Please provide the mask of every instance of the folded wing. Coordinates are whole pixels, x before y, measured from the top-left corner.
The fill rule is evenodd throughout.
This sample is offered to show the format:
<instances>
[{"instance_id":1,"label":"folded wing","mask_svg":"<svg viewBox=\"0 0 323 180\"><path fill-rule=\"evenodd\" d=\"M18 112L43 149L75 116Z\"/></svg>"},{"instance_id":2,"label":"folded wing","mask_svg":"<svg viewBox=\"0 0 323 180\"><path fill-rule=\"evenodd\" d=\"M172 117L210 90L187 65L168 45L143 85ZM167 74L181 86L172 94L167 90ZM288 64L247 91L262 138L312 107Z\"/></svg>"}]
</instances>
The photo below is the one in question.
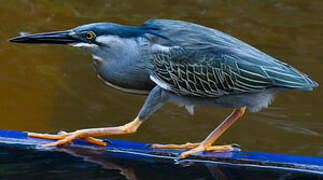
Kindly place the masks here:
<instances>
[{"instance_id":1,"label":"folded wing","mask_svg":"<svg viewBox=\"0 0 323 180\"><path fill-rule=\"evenodd\" d=\"M158 51L154 52L150 59L152 65L151 70L151 79L160 86L173 92L183 95L188 95L206 97L216 97L224 95L264 91L265 88L280 87L309 90L318 85L304 74L292 67L231 36L216 30L195 24L181 21L157 19L152 19L144 23L156 26L156 32L166 39L158 37L153 39L154 43L167 47L171 47L169 51Z\"/></svg>"}]
</instances>

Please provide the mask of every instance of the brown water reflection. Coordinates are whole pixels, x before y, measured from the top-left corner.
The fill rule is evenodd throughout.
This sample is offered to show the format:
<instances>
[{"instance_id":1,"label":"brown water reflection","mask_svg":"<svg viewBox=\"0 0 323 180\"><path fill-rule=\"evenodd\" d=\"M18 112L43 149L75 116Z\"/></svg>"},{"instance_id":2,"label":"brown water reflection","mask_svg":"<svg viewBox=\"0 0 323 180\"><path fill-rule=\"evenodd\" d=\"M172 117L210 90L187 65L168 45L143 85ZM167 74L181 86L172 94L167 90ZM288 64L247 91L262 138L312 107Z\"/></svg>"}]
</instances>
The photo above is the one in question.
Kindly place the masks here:
<instances>
[{"instance_id":1,"label":"brown water reflection","mask_svg":"<svg viewBox=\"0 0 323 180\"><path fill-rule=\"evenodd\" d=\"M0 82L0 129L9 129L54 132L61 130L73 130L81 128L119 125L130 121L137 113L144 101L145 97L123 93L106 86L97 78L90 61L90 55L80 50L64 46L34 45L23 45L7 43L7 39L23 32L39 32L71 28L81 24L100 21L109 21L126 24L137 25L152 17L178 19L194 22L221 30L249 43L271 55L281 59L308 74L319 83L323 81L322 73L323 65L322 43L323 39L323 2L319 0L306 1L302 0L266 0L262 1L250 0L226 0L218 1L206 0L168 1L164 0L148 1L117 0L95 1L91 0L85 1L13 0L8 1L0 0ZM312 92L295 91L279 94L271 107L258 113L249 113L220 138L219 143L239 143L244 150L323 156L323 138L322 103L323 88L319 87ZM187 141L200 141L230 113L231 109L213 108L197 108L195 116L189 116L185 109L168 104L151 117L135 135L115 137L112 138L151 142L162 142L183 143Z\"/></svg>"}]
</instances>

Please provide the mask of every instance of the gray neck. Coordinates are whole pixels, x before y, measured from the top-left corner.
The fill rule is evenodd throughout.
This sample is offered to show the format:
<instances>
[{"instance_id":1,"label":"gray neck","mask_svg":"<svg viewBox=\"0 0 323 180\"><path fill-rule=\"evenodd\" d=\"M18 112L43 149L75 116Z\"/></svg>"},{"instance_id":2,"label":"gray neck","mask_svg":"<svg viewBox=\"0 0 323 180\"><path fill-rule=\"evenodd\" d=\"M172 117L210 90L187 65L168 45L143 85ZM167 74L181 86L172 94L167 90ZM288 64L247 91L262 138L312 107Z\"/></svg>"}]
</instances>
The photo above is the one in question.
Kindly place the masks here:
<instances>
[{"instance_id":1,"label":"gray neck","mask_svg":"<svg viewBox=\"0 0 323 180\"><path fill-rule=\"evenodd\" d=\"M107 36L97 40L108 45L104 46L101 46L95 49L91 49L94 59L93 61L99 77L105 81L109 85L124 91L135 93L147 93L154 87L154 83L150 80L149 75L148 68L149 64L149 60L146 55L148 49L148 45L147 41L141 38L137 39L127 39L119 38L115 36Z\"/></svg>"}]
</instances>

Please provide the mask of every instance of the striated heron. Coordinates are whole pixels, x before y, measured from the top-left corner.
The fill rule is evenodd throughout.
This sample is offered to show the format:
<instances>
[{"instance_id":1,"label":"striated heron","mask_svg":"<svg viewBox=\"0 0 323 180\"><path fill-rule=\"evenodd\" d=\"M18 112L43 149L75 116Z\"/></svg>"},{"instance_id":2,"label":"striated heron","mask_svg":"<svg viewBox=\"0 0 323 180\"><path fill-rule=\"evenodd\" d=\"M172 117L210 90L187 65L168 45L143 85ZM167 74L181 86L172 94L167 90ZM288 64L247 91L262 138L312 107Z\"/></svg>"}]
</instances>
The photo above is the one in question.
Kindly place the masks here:
<instances>
[{"instance_id":1,"label":"striated heron","mask_svg":"<svg viewBox=\"0 0 323 180\"><path fill-rule=\"evenodd\" d=\"M307 76L294 68L274 58L231 36L214 29L183 21L160 19L151 19L139 26L127 26L111 23L96 23L83 25L70 30L24 35L10 39L11 42L24 43L43 43L66 44L86 49L93 55L93 63L97 71L98 77L111 87L130 93L141 94L148 94L146 101L135 119L129 123L122 126L114 127L84 129L73 132L54 135L47 134L29 133L28 136L60 140L53 143L46 144L42 146L56 146L71 141L77 137L99 145L106 145L104 141L92 137L126 134L134 133L145 119L167 102L173 102L185 107L190 114L194 114L193 106L218 106L230 108L234 108L233 112L205 139L200 143L188 143L181 145L170 144L162 145L153 143L152 148L176 148L191 149L182 153L179 157L183 158L192 153L207 150L233 150L233 145L211 146L238 118L242 116L247 108L251 111L258 111L269 105L274 95L279 92L294 89L309 90L319 85Z\"/></svg>"}]
</instances>

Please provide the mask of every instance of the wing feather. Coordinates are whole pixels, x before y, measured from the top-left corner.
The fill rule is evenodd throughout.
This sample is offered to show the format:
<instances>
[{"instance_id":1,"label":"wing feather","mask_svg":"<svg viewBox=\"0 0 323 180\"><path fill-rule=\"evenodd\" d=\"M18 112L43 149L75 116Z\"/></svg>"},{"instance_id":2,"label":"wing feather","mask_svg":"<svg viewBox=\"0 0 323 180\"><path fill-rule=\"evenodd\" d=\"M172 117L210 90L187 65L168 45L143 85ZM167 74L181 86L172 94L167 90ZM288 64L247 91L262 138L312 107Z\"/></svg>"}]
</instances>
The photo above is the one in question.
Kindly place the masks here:
<instances>
[{"instance_id":1,"label":"wing feather","mask_svg":"<svg viewBox=\"0 0 323 180\"><path fill-rule=\"evenodd\" d=\"M168 52L159 51L153 54L151 58L152 67L151 72L151 79L157 84L163 88L178 94L183 95L206 97L217 97L225 95L260 91L272 85L270 80L257 72L252 72L253 77L249 74L244 72L248 70L242 70L239 66L238 59L222 54L218 55L214 54L206 55L201 55L197 53L188 52L184 50L180 50L180 54L178 49L175 48ZM233 62L227 63L227 61L235 61Z\"/></svg>"},{"instance_id":2,"label":"wing feather","mask_svg":"<svg viewBox=\"0 0 323 180\"><path fill-rule=\"evenodd\" d=\"M159 27L156 31L165 38L154 37L151 42L160 46L169 47L167 51L155 51L149 57L152 65L151 70L151 76L153 81L158 85L167 87L172 92L182 95L188 95L206 97L215 97L232 94L258 92L271 87L280 87L302 89L308 90L319 85L304 74L292 67L231 36L216 30L195 24L182 21L159 19L152 19L144 23L155 25Z\"/></svg>"}]
</instances>

